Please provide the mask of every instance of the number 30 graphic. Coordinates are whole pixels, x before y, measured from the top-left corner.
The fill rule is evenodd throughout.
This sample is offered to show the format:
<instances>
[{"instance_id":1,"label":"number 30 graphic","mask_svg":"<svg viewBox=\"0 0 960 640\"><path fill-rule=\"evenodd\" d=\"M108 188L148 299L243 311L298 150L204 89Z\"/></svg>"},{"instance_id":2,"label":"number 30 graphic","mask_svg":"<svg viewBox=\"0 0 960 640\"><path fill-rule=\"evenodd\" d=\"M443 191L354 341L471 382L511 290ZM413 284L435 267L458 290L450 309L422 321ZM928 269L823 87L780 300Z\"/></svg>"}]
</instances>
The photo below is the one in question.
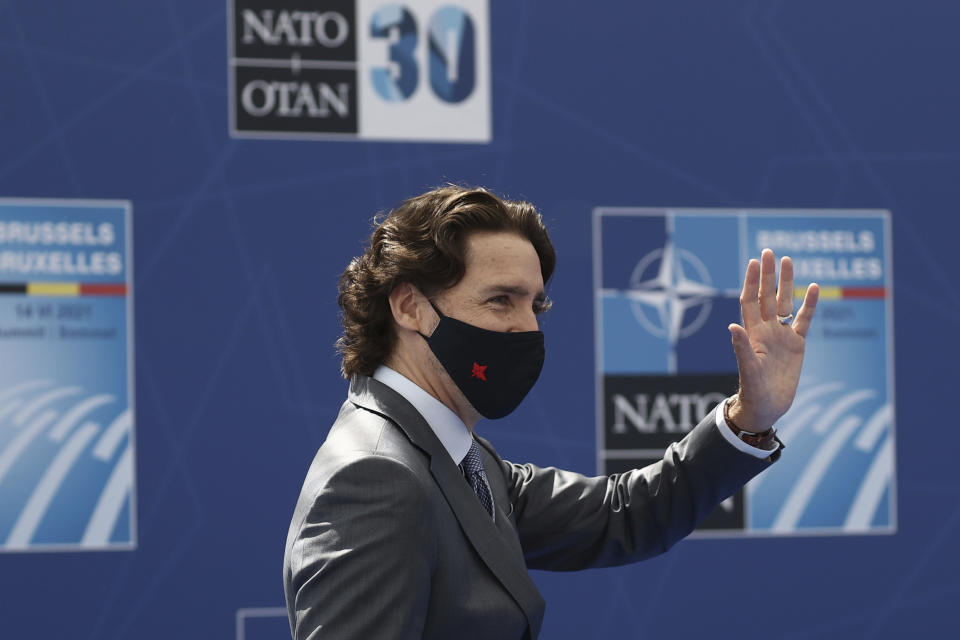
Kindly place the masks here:
<instances>
[{"instance_id":1,"label":"number 30 graphic","mask_svg":"<svg viewBox=\"0 0 960 640\"><path fill-rule=\"evenodd\" d=\"M473 91L475 84L475 29L470 17L461 7L445 6L435 10L428 24L429 70L430 85L435 95L445 102L456 103L465 100ZM371 73L371 80L376 91L384 100L394 102L407 100L417 89L420 73L415 54L418 42L417 22L411 12L404 5L390 4L379 8L371 18L370 37L387 39L389 44L389 60L387 65L374 67Z\"/></svg>"}]
</instances>

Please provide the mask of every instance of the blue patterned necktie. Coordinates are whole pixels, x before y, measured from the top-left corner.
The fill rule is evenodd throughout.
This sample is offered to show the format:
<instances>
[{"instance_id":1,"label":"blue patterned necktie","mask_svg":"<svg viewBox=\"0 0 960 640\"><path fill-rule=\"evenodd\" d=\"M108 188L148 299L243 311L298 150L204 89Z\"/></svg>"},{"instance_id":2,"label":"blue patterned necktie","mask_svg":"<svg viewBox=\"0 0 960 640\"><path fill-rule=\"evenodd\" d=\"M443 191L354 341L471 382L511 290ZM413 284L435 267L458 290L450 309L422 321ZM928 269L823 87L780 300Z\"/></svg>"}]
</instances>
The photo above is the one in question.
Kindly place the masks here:
<instances>
[{"instance_id":1,"label":"blue patterned necktie","mask_svg":"<svg viewBox=\"0 0 960 640\"><path fill-rule=\"evenodd\" d=\"M474 439L466 456L459 466L466 479L476 494L481 504L492 518L493 516L493 502L492 495L484 468L482 462L480 450L477 443Z\"/></svg>"}]
</instances>

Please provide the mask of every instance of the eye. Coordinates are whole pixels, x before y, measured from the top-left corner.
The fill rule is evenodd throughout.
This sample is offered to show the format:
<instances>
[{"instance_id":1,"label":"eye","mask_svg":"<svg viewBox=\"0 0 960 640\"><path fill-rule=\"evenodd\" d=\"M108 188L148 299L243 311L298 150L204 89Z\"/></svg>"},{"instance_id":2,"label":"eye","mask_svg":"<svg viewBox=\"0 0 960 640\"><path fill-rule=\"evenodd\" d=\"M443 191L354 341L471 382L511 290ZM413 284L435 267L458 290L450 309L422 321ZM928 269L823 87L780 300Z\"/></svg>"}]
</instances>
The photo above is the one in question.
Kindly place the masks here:
<instances>
[{"instance_id":1,"label":"eye","mask_svg":"<svg viewBox=\"0 0 960 640\"><path fill-rule=\"evenodd\" d=\"M544 313L550 309L553 305L553 301L548 298L540 299L534 301L533 306L533 312L538 315Z\"/></svg>"},{"instance_id":2,"label":"eye","mask_svg":"<svg viewBox=\"0 0 960 640\"><path fill-rule=\"evenodd\" d=\"M508 305L510 301L508 295L499 295L488 299L487 303L492 303L500 306L504 306Z\"/></svg>"}]
</instances>

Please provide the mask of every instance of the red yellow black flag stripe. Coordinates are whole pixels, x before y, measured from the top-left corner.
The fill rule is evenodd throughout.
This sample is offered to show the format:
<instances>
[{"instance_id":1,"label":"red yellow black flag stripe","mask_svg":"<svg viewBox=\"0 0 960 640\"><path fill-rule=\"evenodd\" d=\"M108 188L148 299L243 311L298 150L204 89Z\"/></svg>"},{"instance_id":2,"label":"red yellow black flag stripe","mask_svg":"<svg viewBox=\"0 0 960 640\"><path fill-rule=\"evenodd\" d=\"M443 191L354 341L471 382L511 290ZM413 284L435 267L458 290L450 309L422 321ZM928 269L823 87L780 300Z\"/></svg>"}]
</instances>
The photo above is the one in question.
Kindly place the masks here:
<instances>
[{"instance_id":1,"label":"red yellow black flag stripe","mask_svg":"<svg viewBox=\"0 0 960 640\"><path fill-rule=\"evenodd\" d=\"M821 286L819 298L822 300L835 299L884 299L887 295L886 287L866 287L844 286ZM797 286L794 291L794 297L800 299L804 298L807 286Z\"/></svg>"},{"instance_id":2,"label":"red yellow black flag stripe","mask_svg":"<svg viewBox=\"0 0 960 640\"><path fill-rule=\"evenodd\" d=\"M89 283L67 282L26 282L24 283L0 283L0 294L7 294L50 297L80 297L93 296L122 297L127 295L127 285L123 283Z\"/></svg>"}]
</instances>

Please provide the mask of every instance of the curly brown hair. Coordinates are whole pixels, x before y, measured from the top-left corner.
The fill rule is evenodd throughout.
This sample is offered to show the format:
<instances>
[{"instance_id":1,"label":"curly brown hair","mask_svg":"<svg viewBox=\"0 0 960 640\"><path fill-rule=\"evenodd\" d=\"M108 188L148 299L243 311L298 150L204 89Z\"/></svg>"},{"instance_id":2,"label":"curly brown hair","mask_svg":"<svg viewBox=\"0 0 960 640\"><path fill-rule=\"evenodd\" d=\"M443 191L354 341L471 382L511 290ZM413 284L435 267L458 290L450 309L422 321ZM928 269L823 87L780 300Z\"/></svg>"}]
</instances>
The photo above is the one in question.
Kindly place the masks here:
<instances>
[{"instance_id":1,"label":"curly brown hair","mask_svg":"<svg viewBox=\"0 0 960 640\"><path fill-rule=\"evenodd\" d=\"M555 267L555 251L541 216L529 202L505 200L484 189L447 185L409 199L388 213L374 218L374 228L369 245L362 255L353 259L339 279L338 298L344 332L335 345L342 356L341 373L348 378L354 374L371 375L392 351L396 338L388 297L394 287L408 281L429 297L457 284L465 273L465 240L471 231L513 231L528 239L538 254L543 282L547 283Z\"/></svg>"}]
</instances>

